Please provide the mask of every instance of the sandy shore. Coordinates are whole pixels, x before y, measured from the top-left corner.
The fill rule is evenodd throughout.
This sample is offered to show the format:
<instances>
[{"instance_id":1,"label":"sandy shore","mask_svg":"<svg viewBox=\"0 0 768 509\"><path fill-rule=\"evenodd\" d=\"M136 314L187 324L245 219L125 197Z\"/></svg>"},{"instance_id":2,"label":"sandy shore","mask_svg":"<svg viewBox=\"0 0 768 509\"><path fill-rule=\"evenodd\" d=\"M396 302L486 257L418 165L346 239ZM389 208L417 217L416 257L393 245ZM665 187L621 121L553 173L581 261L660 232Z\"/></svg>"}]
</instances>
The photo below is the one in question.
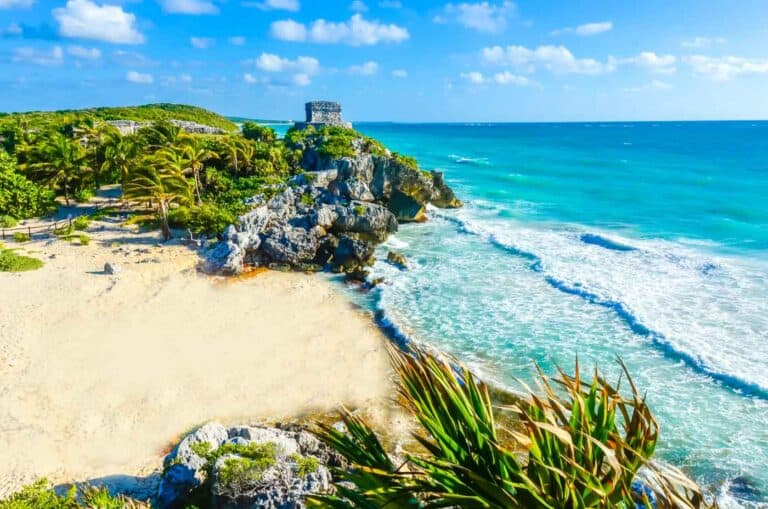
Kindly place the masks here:
<instances>
[{"instance_id":1,"label":"sandy shore","mask_svg":"<svg viewBox=\"0 0 768 509\"><path fill-rule=\"evenodd\" d=\"M321 276L268 272L235 281L205 277L194 270L198 255L179 244L159 245L157 234L140 234L113 224L95 223L89 230L91 245L83 246L50 239L21 245L46 263L40 271L17 274L0 273L0 497L43 475L57 482L103 478L114 475L145 475L159 467L169 444L186 430L209 420L228 422L291 417L315 411L328 411L340 404L385 408L391 394L391 374L384 346L386 340L365 315L355 309ZM101 272L106 261L117 264L123 271L114 277Z\"/></svg>"}]
</instances>

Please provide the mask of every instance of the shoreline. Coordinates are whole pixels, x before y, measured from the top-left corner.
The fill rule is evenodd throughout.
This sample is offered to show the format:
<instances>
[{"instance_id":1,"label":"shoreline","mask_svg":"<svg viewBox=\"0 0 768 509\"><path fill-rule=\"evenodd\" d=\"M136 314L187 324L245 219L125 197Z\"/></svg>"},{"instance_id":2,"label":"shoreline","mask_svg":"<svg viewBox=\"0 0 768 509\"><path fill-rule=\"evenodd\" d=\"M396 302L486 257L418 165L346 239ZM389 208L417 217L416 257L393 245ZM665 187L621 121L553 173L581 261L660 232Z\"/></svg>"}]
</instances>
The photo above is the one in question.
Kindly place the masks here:
<instances>
[{"instance_id":1,"label":"shoreline","mask_svg":"<svg viewBox=\"0 0 768 509\"><path fill-rule=\"evenodd\" d=\"M195 271L199 255L176 242L160 245L156 233L139 233L103 220L88 228L91 244L83 247L53 238L15 245L46 262L41 270L20 274L0 273L0 309L9 310L0 326L0 362L9 368L0 373L0 457L6 471L0 472L0 499L39 477L47 477L56 484L109 479L141 494L154 473L160 469L168 445L185 430L209 421L242 422L294 420L303 416L333 413L341 404L363 410L391 429L406 425L391 404L392 374L385 346L389 341L369 317L336 289L328 278L295 273L258 272L235 278L204 276ZM115 276L104 274L101 270L107 260L123 269Z\"/></svg>"}]
</instances>

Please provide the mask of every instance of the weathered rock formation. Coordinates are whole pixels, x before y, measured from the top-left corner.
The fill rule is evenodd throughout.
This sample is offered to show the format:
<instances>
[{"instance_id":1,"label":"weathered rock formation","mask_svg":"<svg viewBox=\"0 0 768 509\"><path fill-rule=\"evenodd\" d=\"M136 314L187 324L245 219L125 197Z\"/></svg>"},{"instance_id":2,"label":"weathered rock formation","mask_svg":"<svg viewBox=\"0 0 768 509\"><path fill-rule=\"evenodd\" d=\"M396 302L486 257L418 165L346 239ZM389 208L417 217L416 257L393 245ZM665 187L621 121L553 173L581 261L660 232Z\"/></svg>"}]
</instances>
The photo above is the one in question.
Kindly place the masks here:
<instances>
[{"instance_id":1,"label":"weathered rock formation","mask_svg":"<svg viewBox=\"0 0 768 509\"><path fill-rule=\"evenodd\" d=\"M442 173L418 170L403 159L382 151L374 155L363 138L353 139L354 157L333 158L323 155L321 133L302 141L296 148L303 150L302 164L306 172L294 178L289 186L268 200L254 200L258 205L225 231L221 242L206 253L206 271L236 275L247 265L277 268L288 267L300 270L319 270L323 268L360 276L366 266L372 264L375 246L397 230L399 222L426 220L426 204L447 208L460 207L461 203L444 181Z\"/></svg>"},{"instance_id":2,"label":"weathered rock formation","mask_svg":"<svg viewBox=\"0 0 768 509\"><path fill-rule=\"evenodd\" d=\"M303 500L308 494L328 492L331 486L331 476L328 466L343 466L340 457L307 431L255 426L238 426L226 428L219 423L209 423L186 436L165 459L163 472L155 504L161 508L184 508L191 498L209 500L212 507L220 509L251 508L278 509L298 509L303 507Z\"/></svg>"}]
</instances>

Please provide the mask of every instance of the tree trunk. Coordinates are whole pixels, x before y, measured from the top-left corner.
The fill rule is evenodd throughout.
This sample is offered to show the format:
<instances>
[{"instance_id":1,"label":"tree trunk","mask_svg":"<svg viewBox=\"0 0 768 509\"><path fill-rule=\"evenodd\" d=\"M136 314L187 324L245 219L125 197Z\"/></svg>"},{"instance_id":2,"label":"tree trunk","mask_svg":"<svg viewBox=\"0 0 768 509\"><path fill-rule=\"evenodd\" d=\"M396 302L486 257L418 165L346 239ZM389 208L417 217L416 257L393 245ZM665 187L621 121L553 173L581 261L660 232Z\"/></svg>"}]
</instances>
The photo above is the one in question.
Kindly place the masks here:
<instances>
[{"instance_id":1,"label":"tree trunk","mask_svg":"<svg viewBox=\"0 0 768 509\"><path fill-rule=\"evenodd\" d=\"M199 176L199 172L198 170L194 170L195 193L196 197L196 204L201 206L202 202L200 190L201 185Z\"/></svg>"},{"instance_id":2,"label":"tree trunk","mask_svg":"<svg viewBox=\"0 0 768 509\"><path fill-rule=\"evenodd\" d=\"M68 188L67 180L66 179L64 180L63 189L65 202L66 206L70 206L70 204Z\"/></svg>"},{"instance_id":3,"label":"tree trunk","mask_svg":"<svg viewBox=\"0 0 768 509\"><path fill-rule=\"evenodd\" d=\"M168 205L165 200L160 200L161 229L164 240L166 241L172 238L168 217Z\"/></svg>"}]
</instances>

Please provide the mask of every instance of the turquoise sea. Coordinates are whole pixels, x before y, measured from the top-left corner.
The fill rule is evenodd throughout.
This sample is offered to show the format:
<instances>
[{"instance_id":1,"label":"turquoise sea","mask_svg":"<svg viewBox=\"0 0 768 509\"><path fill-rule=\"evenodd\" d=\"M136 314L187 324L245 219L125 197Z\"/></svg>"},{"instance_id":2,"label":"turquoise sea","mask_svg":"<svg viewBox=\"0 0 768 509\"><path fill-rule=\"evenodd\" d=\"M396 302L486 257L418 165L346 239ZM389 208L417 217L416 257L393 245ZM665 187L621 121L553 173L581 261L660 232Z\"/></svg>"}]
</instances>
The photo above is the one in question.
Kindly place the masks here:
<instances>
[{"instance_id":1,"label":"turquoise sea","mask_svg":"<svg viewBox=\"0 0 768 509\"><path fill-rule=\"evenodd\" d=\"M595 365L612 376L618 376L617 356L624 360L658 416L662 425L661 457L685 469L701 483L731 500L768 503L768 122L497 124L355 124L357 129L384 142L391 149L415 156L424 168L441 170L467 206L458 210L432 210L427 224L402 226L381 250L396 248L408 256L413 269L402 272L381 261L373 269L389 281L364 299L404 334L457 355L494 383L515 388L515 376L532 382L534 360L551 374L557 365L572 369L576 355L584 367Z\"/></svg>"},{"instance_id":2,"label":"turquoise sea","mask_svg":"<svg viewBox=\"0 0 768 509\"><path fill-rule=\"evenodd\" d=\"M381 248L380 261L391 248L406 254L412 269L403 272L382 261L373 270L388 282L358 300L407 337L455 354L496 385L519 388L515 380L532 383L534 360L551 374L557 365L572 370L576 356L585 368L595 366L615 380L619 373L616 357L625 360L637 384L643 388L661 423L660 457L680 467L721 498L721 506L768 507L768 122L664 122L656 123L482 124L417 124L357 123L354 127L396 150L416 157L424 168L441 170L466 206L457 210L431 210L427 224L406 225Z\"/></svg>"}]
</instances>

